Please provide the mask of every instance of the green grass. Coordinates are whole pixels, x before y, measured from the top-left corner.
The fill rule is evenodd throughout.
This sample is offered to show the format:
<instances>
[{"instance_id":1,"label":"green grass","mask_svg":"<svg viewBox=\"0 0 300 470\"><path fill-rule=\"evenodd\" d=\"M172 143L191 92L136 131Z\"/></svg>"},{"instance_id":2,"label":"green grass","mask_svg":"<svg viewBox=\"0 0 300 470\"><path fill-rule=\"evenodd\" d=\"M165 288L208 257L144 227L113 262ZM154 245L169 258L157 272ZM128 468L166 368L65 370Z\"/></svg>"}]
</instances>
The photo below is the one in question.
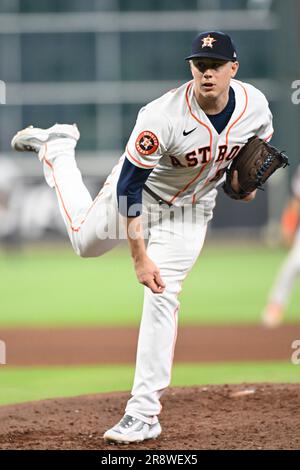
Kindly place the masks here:
<instances>
[{"instance_id":1,"label":"green grass","mask_svg":"<svg viewBox=\"0 0 300 470\"><path fill-rule=\"evenodd\" d=\"M133 366L110 366L76 367L16 368L1 366L0 371L0 405L59 397L74 396L86 394L116 391L129 391L132 384L134 370ZM286 362L261 362L257 363L247 362L245 363L189 364L174 365L172 382L172 386L186 386L206 384L272 382L281 382L300 383L300 366L296 366Z\"/></svg>"},{"instance_id":2,"label":"green grass","mask_svg":"<svg viewBox=\"0 0 300 470\"><path fill-rule=\"evenodd\" d=\"M118 249L97 259L80 259L69 248L45 250L45 249L26 250L19 256L7 256L0 253L0 326L43 326L118 325L138 324L142 308L143 288L137 283L127 249ZM181 296L181 323L252 323L257 322L272 283L286 252L272 249L252 247L228 247L207 245L186 281ZM287 321L300 321L300 289L295 289L286 317Z\"/></svg>"}]
</instances>

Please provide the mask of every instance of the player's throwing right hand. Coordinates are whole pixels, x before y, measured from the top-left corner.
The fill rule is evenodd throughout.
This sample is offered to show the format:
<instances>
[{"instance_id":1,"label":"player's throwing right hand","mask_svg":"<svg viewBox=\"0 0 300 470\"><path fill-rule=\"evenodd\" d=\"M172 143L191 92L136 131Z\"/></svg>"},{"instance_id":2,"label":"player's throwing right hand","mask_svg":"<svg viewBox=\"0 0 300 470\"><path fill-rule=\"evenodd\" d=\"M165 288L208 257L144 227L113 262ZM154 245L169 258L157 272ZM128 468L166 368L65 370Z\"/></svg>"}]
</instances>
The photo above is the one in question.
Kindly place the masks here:
<instances>
[{"instance_id":1,"label":"player's throwing right hand","mask_svg":"<svg viewBox=\"0 0 300 470\"><path fill-rule=\"evenodd\" d=\"M139 260L135 261L135 269L137 277L140 283L151 289L154 294L159 294L163 293L165 288L165 284L160 276L160 272L158 268L152 260L146 255L146 256Z\"/></svg>"}]
</instances>

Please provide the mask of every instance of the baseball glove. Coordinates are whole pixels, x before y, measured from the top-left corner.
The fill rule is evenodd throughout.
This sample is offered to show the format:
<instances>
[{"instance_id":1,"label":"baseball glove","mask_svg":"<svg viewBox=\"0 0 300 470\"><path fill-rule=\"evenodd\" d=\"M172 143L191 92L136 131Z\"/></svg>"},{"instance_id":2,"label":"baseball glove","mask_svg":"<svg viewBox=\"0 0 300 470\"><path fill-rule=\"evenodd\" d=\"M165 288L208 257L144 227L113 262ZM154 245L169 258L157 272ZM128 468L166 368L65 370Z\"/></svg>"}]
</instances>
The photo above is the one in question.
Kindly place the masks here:
<instances>
[{"instance_id":1,"label":"baseball glove","mask_svg":"<svg viewBox=\"0 0 300 470\"><path fill-rule=\"evenodd\" d=\"M256 189L261 187L274 172L278 169L288 165L288 157L277 149L258 137L255 136L248 140L248 141L240 151L238 155L233 161L226 173L226 179L223 188L226 194L232 198L238 200L243 199ZM233 174L236 169L238 172L238 180L240 188L238 193L234 191L231 185Z\"/></svg>"}]
</instances>

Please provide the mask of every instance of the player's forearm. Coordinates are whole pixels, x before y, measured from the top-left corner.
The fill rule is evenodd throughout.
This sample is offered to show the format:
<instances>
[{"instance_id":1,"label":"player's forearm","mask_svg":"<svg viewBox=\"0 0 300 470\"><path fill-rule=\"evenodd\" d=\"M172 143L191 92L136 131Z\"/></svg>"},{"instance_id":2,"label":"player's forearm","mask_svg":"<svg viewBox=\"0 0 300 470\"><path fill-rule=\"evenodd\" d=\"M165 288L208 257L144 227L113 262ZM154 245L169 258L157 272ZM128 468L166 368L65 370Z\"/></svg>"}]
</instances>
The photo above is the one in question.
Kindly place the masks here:
<instances>
[{"instance_id":1,"label":"player's forearm","mask_svg":"<svg viewBox=\"0 0 300 470\"><path fill-rule=\"evenodd\" d=\"M137 217L133 218L126 218L127 236L134 265L137 277L140 283L151 289L154 294L163 294L165 287L165 285L160 275L160 271L154 262L147 256L143 234L143 229L141 217Z\"/></svg>"},{"instance_id":2,"label":"player's forearm","mask_svg":"<svg viewBox=\"0 0 300 470\"><path fill-rule=\"evenodd\" d=\"M141 217L136 217L134 218L125 218L125 222L127 233L127 237L130 249L131 255L135 263L140 261L144 259L147 255L146 254L146 249L143 234Z\"/></svg>"}]
</instances>

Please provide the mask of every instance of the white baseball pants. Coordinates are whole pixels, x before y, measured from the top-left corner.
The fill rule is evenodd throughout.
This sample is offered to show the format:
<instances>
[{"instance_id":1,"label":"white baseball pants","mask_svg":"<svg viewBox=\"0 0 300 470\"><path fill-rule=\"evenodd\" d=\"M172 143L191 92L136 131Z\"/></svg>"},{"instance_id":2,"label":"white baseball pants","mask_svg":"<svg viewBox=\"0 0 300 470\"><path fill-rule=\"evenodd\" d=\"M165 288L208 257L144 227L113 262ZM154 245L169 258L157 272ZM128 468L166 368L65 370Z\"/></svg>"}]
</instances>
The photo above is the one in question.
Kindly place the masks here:
<instances>
[{"instance_id":1,"label":"white baseball pants","mask_svg":"<svg viewBox=\"0 0 300 470\"><path fill-rule=\"evenodd\" d=\"M170 383L173 358L176 339L179 304L178 296L181 290L183 282L196 260L203 246L208 222L212 216L212 208L205 209L204 204L190 205L183 208L174 208L162 207L146 193L143 193L143 225L148 227L148 240L147 253L159 269L166 286L164 294L154 294L146 287L144 291L144 299L143 312L139 335L136 368L132 397L128 402L126 412L137 418L141 417L150 424L161 411L160 398L163 392ZM48 183L55 188L61 213L66 225L71 242L76 253L84 257L92 257L101 255L119 243L120 238L106 238L108 231L112 232L119 218L116 194L116 186L124 159L122 158L107 179L99 194L93 202L85 186L75 160L74 141L67 139L59 139L44 146L39 153L44 162L45 175Z\"/></svg>"}]
</instances>

